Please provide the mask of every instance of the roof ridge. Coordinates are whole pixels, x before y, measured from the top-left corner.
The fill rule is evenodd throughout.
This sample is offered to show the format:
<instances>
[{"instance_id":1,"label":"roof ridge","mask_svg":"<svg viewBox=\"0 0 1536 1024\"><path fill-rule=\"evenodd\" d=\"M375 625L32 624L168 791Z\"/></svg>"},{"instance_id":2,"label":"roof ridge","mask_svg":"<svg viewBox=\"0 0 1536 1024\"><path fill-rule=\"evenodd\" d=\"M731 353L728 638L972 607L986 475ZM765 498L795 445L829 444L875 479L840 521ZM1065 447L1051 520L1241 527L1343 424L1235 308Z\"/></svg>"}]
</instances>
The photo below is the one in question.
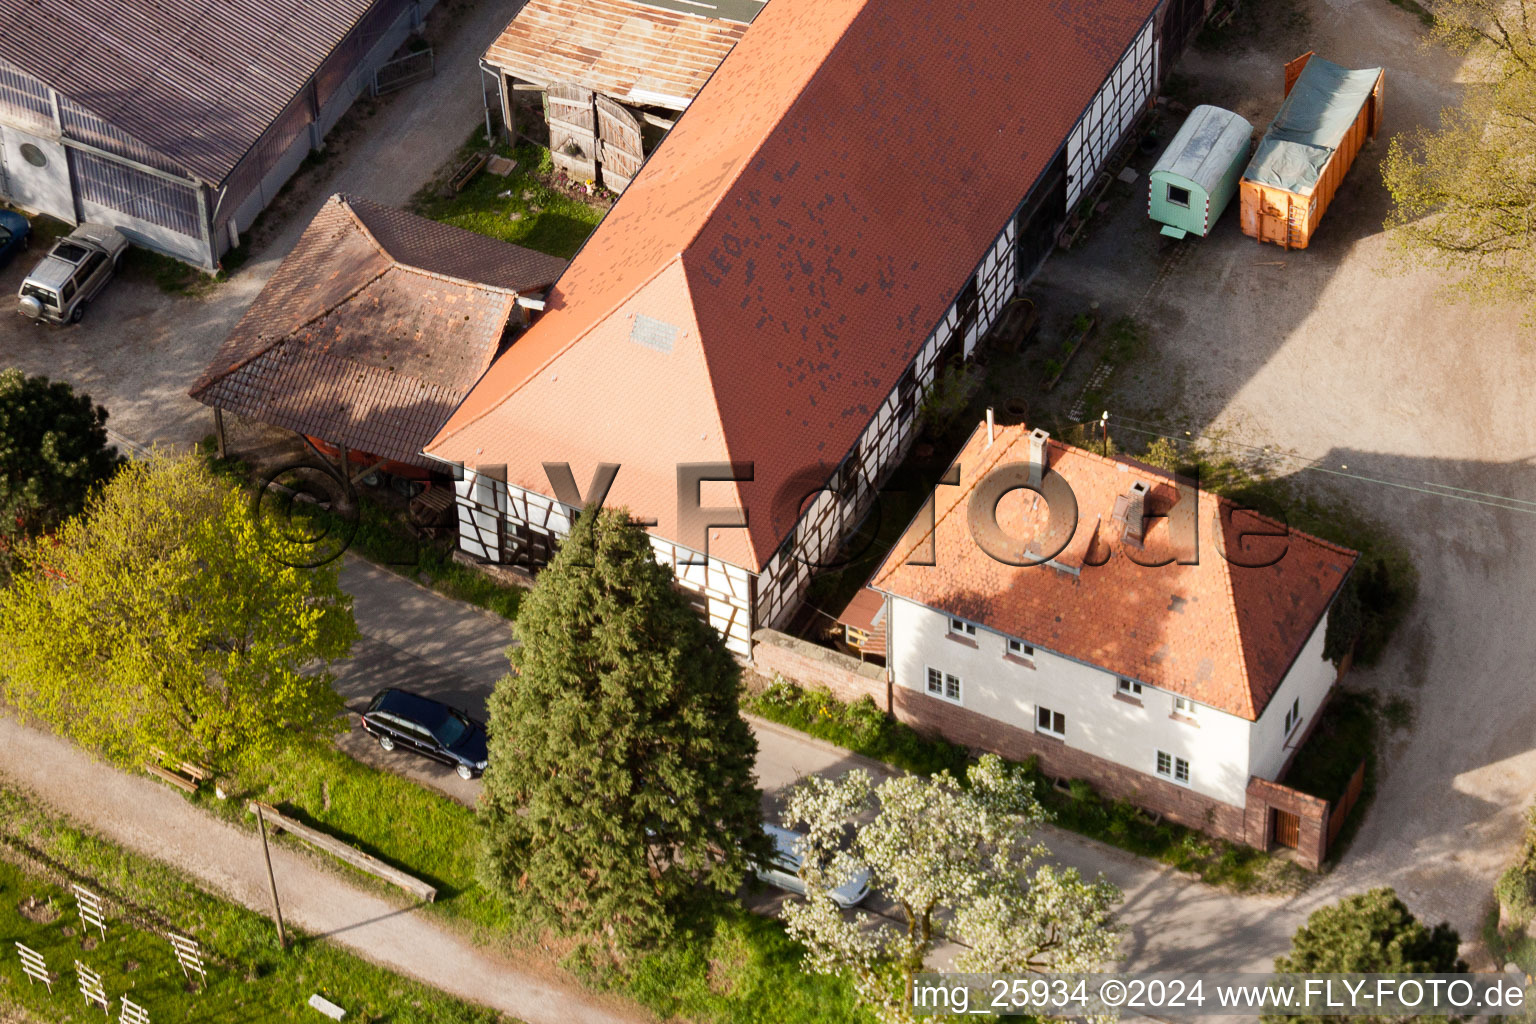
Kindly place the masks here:
<instances>
[{"instance_id":1,"label":"roof ridge","mask_svg":"<svg viewBox=\"0 0 1536 1024\"><path fill-rule=\"evenodd\" d=\"M703 332L699 326L697 316L692 316L693 335L698 345L706 379L709 385L711 398L710 405L713 420L720 432L721 446L729 461L734 462L732 447L720 410L719 392L715 385L715 374L710 362L708 347L703 343ZM766 558L761 558L753 541L752 531L748 525L745 529L745 543L749 554L756 562L759 567L765 566L773 553ZM681 253L672 262L678 264L685 292L689 300L688 309L693 310L691 285ZM741 493L740 482L733 477L729 483L738 508L745 510L749 507ZM707 555L708 533L706 528L705 539L706 552L699 552ZM785 538L780 538L781 547ZM793 536L793 528L788 536Z\"/></svg>"},{"instance_id":2,"label":"roof ridge","mask_svg":"<svg viewBox=\"0 0 1536 1024\"><path fill-rule=\"evenodd\" d=\"M989 459L984 457L968 482L962 481L954 501L940 515L936 507L932 527L924 531L909 544L892 549L893 555L899 551L901 556L898 560L887 556L884 569L871 583L875 583L887 577L906 561L913 551L927 538L936 535L940 524L946 521L969 496L986 475L982 468L993 466L1018 443L1019 438L1024 436L1021 423L1019 434L1005 444L997 445L997 453ZM985 425L977 424L951 465L957 464L960 456L979 435ZM917 520L916 515L903 533L903 540L909 534ZM932 498L937 504L937 492L935 488ZM993 446L989 445L983 452L989 451Z\"/></svg>"},{"instance_id":3,"label":"roof ridge","mask_svg":"<svg viewBox=\"0 0 1536 1024\"><path fill-rule=\"evenodd\" d=\"M771 138L812 82L826 65L832 53L847 35L853 24L867 7L871 0L854 0L854 11L810 73L799 84L793 96L789 97L777 116L757 138L744 158L737 161L727 176L723 177L718 191L683 243L679 258L686 254L712 220L713 216L765 142ZM705 81L706 86L719 72L731 55L727 55ZM691 102L674 121L674 129L694 107ZM731 53L735 52L734 44Z\"/></svg>"},{"instance_id":4,"label":"roof ridge","mask_svg":"<svg viewBox=\"0 0 1536 1024\"><path fill-rule=\"evenodd\" d=\"M327 306L318 312L286 329L282 334L274 336L270 343L256 348L245 357L224 368L215 376L205 375L189 392L189 396L195 397L205 391L215 383L245 367L273 350L297 333L330 313L353 298L389 271L399 266L364 228L365 235L388 261L387 265ZM255 308L254 302L236 325L236 329ZM294 250L290 251L274 273L278 274ZM354 222L360 224L350 208L342 205Z\"/></svg>"},{"instance_id":5,"label":"roof ridge","mask_svg":"<svg viewBox=\"0 0 1536 1024\"><path fill-rule=\"evenodd\" d=\"M630 291L532 370L526 374L493 403L449 433L443 433L441 428L428 447L438 447L499 410L529 383L616 314L618 310L646 288L665 271L682 260L680 253L659 267ZM494 370L497 362L516 349L517 341L507 352L493 360L482 376L468 391L443 426L451 422L457 411Z\"/></svg>"},{"instance_id":6,"label":"roof ridge","mask_svg":"<svg viewBox=\"0 0 1536 1024\"><path fill-rule=\"evenodd\" d=\"M1232 570L1233 566L1229 558L1216 558L1222 582L1222 592L1225 598L1224 616L1228 621L1232 634L1235 639L1237 670L1242 684L1241 692L1247 703L1247 709L1253 720L1257 719L1253 677L1249 669L1241 618L1237 611L1238 602L1233 583ZM1215 527L1218 532L1224 529L1218 504ZM1219 536L1225 545L1225 533L1217 532Z\"/></svg>"}]
</instances>

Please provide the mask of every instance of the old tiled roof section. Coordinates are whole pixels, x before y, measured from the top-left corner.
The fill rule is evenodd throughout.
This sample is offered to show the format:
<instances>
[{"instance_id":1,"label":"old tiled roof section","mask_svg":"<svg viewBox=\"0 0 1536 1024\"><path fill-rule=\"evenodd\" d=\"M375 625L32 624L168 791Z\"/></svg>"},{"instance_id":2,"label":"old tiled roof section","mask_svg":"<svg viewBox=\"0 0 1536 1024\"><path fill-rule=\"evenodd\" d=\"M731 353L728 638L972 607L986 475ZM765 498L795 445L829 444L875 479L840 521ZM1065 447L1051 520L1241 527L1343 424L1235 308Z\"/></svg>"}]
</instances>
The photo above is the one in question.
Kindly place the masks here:
<instances>
[{"instance_id":1,"label":"old tiled roof section","mask_svg":"<svg viewBox=\"0 0 1536 1024\"><path fill-rule=\"evenodd\" d=\"M374 5L375 0L269 0L260 3L217 0L13 0L0 6L0 56L209 182L219 184L303 88L328 55Z\"/></svg>"},{"instance_id":2,"label":"old tiled roof section","mask_svg":"<svg viewBox=\"0 0 1536 1024\"><path fill-rule=\"evenodd\" d=\"M471 465L505 465L510 482L549 494L542 461L569 461L578 480L587 480L597 462L621 463L609 502L658 519L657 534L678 540L676 463L733 460L754 463L752 483L707 485L703 505L746 507L750 526L710 533L710 553L749 569L763 568L792 528L806 480L831 470L858 437L1154 9L1157 0L980 0L938 5L917 0L771 0L598 228L549 296L547 312L496 363L429 447L431 454ZM640 315L677 328L669 355L628 340Z\"/></svg>"},{"instance_id":3,"label":"old tiled roof section","mask_svg":"<svg viewBox=\"0 0 1536 1024\"><path fill-rule=\"evenodd\" d=\"M576 83L617 99L681 109L686 107L746 30L745 24L692 14L679 13L625 0L530 0L485 54L486 61L517 77L542 84Z\"/></svg>"},{"instance_id":4,"label":"old tiled roof section","mask_svg":"<svg viewBox=\"0 0 1536 1024\"><path fill-rule=\"evenodd\" d=\"M982 550L970 525L972 495L978 483L999 466L1029 462L1029 432L1022 426L999 427L989 447L984 426L974 433L958 457L960 484L937 488L934 519L916 521L873 576L871 587L981 624L1031 644L1251 720L1257 720L1338 592L1357 557L1356 553L1241 509L1211 493L1198 493L1165 472L1128 459L1108 458L1050 440L1046 464L1069 484L1079 506L1076 528L1066 552L1089 553L1073 572L1051 565L1009 565ZM1150 486L1144 563L1184 556L1168 523L1194 500L1199 552L1195 564L1139 565L1129 557L1116 502L1138 480ZM1023 550L1048 519L1047 502L1020 488L998 502L998 522Z\"/></svg>"},{"instance_id":5,"label":"old tiled roof section","mask_svg":"<svg viewBox=\"0 0 1536 1024\"><path fill-rule=\"evenodd\" d=\"M228 338L190 394L208 405L380 456L426 466L420 450L491 363L519 292L546 288L566 261L366 202L337 195L327 202Z\"/></svg>"}]
</instances>

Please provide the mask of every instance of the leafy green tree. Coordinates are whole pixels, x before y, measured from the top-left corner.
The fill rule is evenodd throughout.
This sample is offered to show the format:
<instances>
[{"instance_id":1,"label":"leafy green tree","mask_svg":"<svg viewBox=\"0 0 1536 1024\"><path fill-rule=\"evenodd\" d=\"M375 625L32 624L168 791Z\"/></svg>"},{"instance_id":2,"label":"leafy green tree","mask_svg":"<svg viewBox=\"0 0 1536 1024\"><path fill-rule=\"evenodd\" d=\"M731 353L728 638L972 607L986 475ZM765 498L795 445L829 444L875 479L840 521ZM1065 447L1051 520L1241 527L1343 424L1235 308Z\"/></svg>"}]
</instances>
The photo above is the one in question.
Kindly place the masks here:
<instances>
[{"instance_id":1,"label":"leafy green tree","mask_svg":"<svg viewBox=\"0 0 1536 1024\"><path fill-rule=\"evenodd\" d=\"M752 775L757 744L738 712L739 668L716 631L698 616L675 586L671 570L656 561L647 534L623 510L585 510L520 608L516 630L521 644L510 652L514 672L499 683L490 701L490 749L480 816L487 880L515 907L526 909L538 922L568 933L605 935L612 946L639 946L659 940L703 897L732 892L743 882L751 855L762 852L760 796Z\"/></svg>"},{"instance_id":2,"label":"leafy green tree","mask_svg":"<svg viewBox=\"0 0 1536 1024\"><path fill-rule=\"evenodd\" d=\"M1434 36L1454 51L1468 56L1479 79L1467 88L1463 104L1443 111L1439 130L1421 130L1393 138L1381 170L1396 206L1387 221L1410 261L1464 272L1456 287L1471 298L1514 298L1529 304L1536 291L1536 177L1531 170L1531 154L1536 152L1536 0L1440 0L1435 6Z\"/></svg>"},{"instance_id":3,"label":"leafy green tree","mask_svg":"<svg viewBox=\"0 0 1536 1024\"><path fill-rule=\"evenodd\" d=\"M112 474L121 461L107 440L105 407L93 405L88 396L76 394L68 384L10 369L0 372L0 548L11 548L20 538L46 533L83 508L89 494Z\"/></svg>"},{"instance_id":4,"label":"leafy green tree","mask_svg":"<svg viewBox=\"0 0 1536 1024\"><path fill-rule=\"evenodd\" d=\"M867 772L855 769L836 780L809 776L791 792L784 824L805 830L799 851L809 900L785 904L784 917L790 933L806 946L807 965L817 972L849 976L864 1004L882 1021L903 1024L912 1020L913 985L937 939L936 917L943 914L948 935L969 947L955 960L960 970L979 973L1068 972L1099 970L1115 957L1119 936L1109 917L1120 891L1101 878L1086 882L1077 871L1042 863L1043 851L1031 834L1045 818L1027 775L991 754L969 768L966 787L946 771L929 778L906 774L874 784ZM905 919L898 929L865 910L849 915L837 907L829 893L861 876L868 878L869 889L895 904Z\"/></svg>"},{"instance_id":5,"label":"leafy green tree","mask_svg":"<svg viewBox=\"0 0 1536 1024\"><path fill-rule=\"evenodd\" d=\"M1276 973L1464 973L1468 966L1458 958L1458 933L1444 922L1431 930L1416 919L1391 888L1383 887L1350 896L1313 912L1293 937L1290 954L1275 959ZM1343 1017L1265 1016L1263 1021L1320 1024L1350 1020L1378 1022L1388 1018L1377 1016Z\"/></svg>"},{"instance_id":6,"label":"leafy green tree","mask_svg":"<svg viewBox=\"0 0 1536 1024\"><path fill-rule=\"evenodd\" d=\"M200 459L159 454L125 466L53 535L26 543L18 552L18 570L0 598L0 693L15 709L122 763L152 759L154 750L221 768L257 763L297 736L326 736L338 731L341 706L327 663L347 655L356 633L350 598L339 588L336 565L307 571L284 564L301 560L274 531L260 529L241 493L214 477Z\"/></svg>"}]
</instances>

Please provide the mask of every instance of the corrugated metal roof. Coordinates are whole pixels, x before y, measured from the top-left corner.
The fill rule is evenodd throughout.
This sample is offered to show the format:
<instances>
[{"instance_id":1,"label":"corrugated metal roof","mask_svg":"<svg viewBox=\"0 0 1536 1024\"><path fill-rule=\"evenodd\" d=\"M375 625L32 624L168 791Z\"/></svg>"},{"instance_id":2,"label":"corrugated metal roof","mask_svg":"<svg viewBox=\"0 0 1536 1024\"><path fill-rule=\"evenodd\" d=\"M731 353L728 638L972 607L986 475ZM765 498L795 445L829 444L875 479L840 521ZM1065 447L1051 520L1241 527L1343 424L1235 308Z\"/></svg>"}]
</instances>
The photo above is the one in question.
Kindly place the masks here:
<instances>
[{"instance_id":1,"label":"corrugated metal roof","mask_svg":"<svg viewBox=\"0 0 1536 1024\"><path fill-rule=\"evenodd\" d=\"M221 182L351 29L379 0L74 0L9 0L0 7L0 56L210 182Z\"/></svg>"},{"instance_id":2,"label":"corrugated metal roof","mask_svg":"<svg viewBox=\"0 0 1536 1024\"><path fill-rule=\"evenodd\" d=\"M419 452L493 359L519 291L546 287L559 273L566 261L367 202L336 196L322 208L224 344L190 394L204 404L399 461L429 466Z\"/></svg>"},{"instance_id":3,"label":"corrugated metal roof","mask_svg":"<svg viewBox=\"0 0 1536 1024\"><path fill-rule=\"evenodd\" d=\"M1252 125L1238 114L1211 105L1199 105L1192 110L1152 170L1151 176L1171 175L1196 184L1207 192L1215 188L1239 153L1246 154L1251 141Z\"/></svg>"},{"instance_id":4,"label":"corrugated metal roof","mask_svg":"<svg viewBox=\"0 0 1536 1024\"><path fill-rule=\"evenodd\" d=\"M744 33L746 25L732 21L669 10L624 0L530 0L486 53L485 60L508 74L540 84L563 82L578 84L616 99L683 110Z\"/></svg>"}]
</instances>

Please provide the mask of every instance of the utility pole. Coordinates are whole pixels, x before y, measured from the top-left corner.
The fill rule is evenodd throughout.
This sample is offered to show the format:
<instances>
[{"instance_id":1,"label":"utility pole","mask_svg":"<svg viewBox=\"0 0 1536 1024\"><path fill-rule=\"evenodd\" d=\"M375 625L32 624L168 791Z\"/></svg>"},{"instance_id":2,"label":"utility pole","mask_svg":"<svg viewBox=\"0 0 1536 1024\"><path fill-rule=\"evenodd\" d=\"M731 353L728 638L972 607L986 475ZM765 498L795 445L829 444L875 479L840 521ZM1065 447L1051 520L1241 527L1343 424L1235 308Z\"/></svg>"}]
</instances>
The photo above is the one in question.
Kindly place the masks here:
<instances>
[{"instance_id":1,"label":"utility pole","mask_svg":"<svg viewBox=\"0 0 1536 1024\"><path fill-rule=\"evenodd\" d=\"M274 916L279 937L280 949L286 949L286 942L285 933L278 895L276 887L268 843L267 832L260 802L253 802L257 818L274 911Z\"/></svg>"}]
</instances>

